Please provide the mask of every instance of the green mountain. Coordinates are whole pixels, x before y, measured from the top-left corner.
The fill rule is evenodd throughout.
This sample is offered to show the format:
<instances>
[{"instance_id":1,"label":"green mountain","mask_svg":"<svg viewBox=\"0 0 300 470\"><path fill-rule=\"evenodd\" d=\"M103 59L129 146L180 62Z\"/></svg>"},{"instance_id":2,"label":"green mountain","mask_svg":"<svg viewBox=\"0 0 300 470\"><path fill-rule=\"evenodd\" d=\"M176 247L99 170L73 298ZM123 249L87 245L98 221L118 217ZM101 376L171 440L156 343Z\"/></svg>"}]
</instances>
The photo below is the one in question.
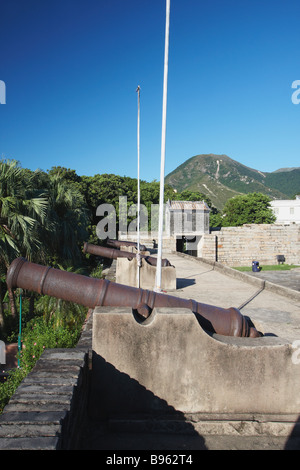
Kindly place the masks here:
<instances>
[{"instance_id":1,"label":"green mountain","mask_svg":"<svg viewBox=\"0 0 300 470\"><path fill-rule=\"evenodd\" d=\"M300 194L300 168L283 168L272 173L263 172L248 167L236 161L225 155L204 154L191 157L166 176L165 182L171 186L179 192L186 190L198 191L207 195L211 200L214 206L220 210L222 209L229 198L240 194L245 194L255 192L260 192L269 196L273 199L291 199L296 193Z\"/></svg>"}]
</instances>

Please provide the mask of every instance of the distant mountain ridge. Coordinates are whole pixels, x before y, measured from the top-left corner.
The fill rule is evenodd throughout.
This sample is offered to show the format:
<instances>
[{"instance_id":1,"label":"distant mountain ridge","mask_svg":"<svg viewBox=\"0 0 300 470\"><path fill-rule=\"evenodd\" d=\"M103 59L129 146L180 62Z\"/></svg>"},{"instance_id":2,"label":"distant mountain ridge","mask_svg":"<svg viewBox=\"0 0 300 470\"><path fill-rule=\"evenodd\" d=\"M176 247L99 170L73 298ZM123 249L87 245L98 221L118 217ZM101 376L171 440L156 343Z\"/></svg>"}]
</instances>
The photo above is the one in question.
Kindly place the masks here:
<instances>
[{"instance_id":1,"label":"distant mountain ridge","mask_svg":"<svg viewBox=\"0 0 300 470\"><path fill-rule=\"evenodd\" d=\"M198 191L207 195L211 200L214 206L220 210L222 209L229 198L240 194L245 194L255 192L260 192L269 196L273 199L291 199L296 193L300 193L300 167L296 168L282 168L273 172L264 172L248 167L225 155L205 154L192 156L165 177L165 182L171 186L179 192L185 190Z\"/></svg>"}]
</instances>

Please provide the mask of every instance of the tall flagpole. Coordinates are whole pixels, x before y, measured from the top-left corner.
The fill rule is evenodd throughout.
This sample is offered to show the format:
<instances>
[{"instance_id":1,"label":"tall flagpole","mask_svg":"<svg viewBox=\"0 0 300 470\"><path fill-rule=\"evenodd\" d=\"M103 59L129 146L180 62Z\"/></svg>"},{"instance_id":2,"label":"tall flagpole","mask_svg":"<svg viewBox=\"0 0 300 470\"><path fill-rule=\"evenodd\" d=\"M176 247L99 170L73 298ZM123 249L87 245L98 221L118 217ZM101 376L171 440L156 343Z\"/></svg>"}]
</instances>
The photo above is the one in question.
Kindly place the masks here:
<instances>
[{"instance_id":1,"label":"tall flagpole","mask_svg":"<svg viewBox=\"0 0 300 470\"><path fill-rule=\"evenodd\" d=\"M159 213L158 238L158 250L157 259L156 278L156 282L155 291L161 291L161 274L162 252L163 225L164 199L164 184L165 162L166 131L166 121L167 99L168 64L169 40L170 7L170 0L166 0L166 16L165 39L164 66L163 96L162 125L161 148L161 158L160 181L160 190Z\"/></svg>"},{"instance_id":2,"label":"tall flagpole","mask_svg":"<svg viewBox=\"0 0 300 470\"><path fill-rule=\"evenodd\" d=\"M141 265L140 250L140 86L138 86L136 90L138 94L138 105L137 128L137 152L138 160L137 169L138 167L137 174L137 250L138 250L136 258L137 260L137 287L140 288L140 269Z\"/></svg>"}]
</instances>

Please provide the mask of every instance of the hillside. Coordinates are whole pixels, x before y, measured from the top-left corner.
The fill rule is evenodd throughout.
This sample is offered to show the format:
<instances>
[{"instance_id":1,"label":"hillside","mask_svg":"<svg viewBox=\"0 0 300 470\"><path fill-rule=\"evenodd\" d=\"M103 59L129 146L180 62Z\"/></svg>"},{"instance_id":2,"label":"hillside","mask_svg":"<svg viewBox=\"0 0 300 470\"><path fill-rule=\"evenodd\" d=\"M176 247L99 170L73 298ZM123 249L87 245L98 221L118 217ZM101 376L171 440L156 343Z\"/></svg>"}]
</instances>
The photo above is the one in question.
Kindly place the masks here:
<instances>
[{"instance_id":1,"label":"hillside","mask_svg":"<svg viewBox=\"0 0 300 470\"><path fill-rule=\"evenodd\" d=\"M165 182L180 192L186 189L202 192L209 196L214 206L221 210L224 206L228 198L232 197L239 194L245 194L253 192L260 192L269 196L274 199L288 199L300 192L300 168L285 168L269 173L259 171L248 167L236 161L225 155L204 154L191 157L166 176Z\"/></svg>"},{"instance_id":2,"label":"hillside","mask_svg":"<svg viewBox=\"0 0 300 470\"><path fill-rule=\"evenodd\" d=\"M265 184L270 187L274 189L278 189L290 198L296 194L300 194L300 168L285 168L287 169L283 169L270 173L265 173L266 177Z\"/></svg>"}]
</instances>

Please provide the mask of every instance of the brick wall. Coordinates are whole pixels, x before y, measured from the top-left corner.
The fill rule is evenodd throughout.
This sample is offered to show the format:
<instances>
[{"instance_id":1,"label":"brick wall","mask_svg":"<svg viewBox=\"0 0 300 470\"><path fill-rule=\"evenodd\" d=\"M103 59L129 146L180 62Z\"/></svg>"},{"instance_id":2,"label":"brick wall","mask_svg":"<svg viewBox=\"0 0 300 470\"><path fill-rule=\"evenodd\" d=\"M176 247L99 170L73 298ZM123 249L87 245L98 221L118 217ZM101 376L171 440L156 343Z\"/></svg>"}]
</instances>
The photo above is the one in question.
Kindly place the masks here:
<instances>
[{"instance_id":1,"label":"brick wall","mask_svg":"<svg viewBox=\"0 0 300 470\"><path fill-rule=\"evenodd\" d=\"M203 236L202 257L210 260L217 261L228 266L251 266L253 260L257 260L262 265L278 264L276 256L281 254L285 256L286 264L300 264L300 226L295 224L290 225L272 224L248 224L241 227L225 227L218 231L214 231Z\"/></svg>"}]
</instances>

